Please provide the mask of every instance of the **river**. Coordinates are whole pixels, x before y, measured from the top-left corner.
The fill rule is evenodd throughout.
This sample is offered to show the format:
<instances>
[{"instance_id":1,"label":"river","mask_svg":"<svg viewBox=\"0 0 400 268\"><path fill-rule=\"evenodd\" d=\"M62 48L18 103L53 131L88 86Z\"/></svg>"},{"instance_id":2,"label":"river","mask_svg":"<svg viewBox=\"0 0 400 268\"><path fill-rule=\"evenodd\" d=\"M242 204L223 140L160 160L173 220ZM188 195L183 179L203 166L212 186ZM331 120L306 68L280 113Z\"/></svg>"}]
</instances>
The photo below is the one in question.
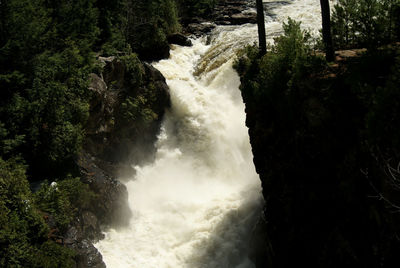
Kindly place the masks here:
<instances>
[{"instance_id":1,"label":"river","mask_svg":"<svg viewBox=\"0 0 400 268\"><path fill-rule=\"evenodd\" d=\"M245 117L244 106L239 89L240 81L232 66L237 49L257 41L257 30L255 25L218 26L209 36L193 40L193 47L172 46L170 58L152 64L166 77L171 96L171 108L166 112L156 146L157 150L154 162L135 167L137 174L126 184L129 195L129 204L133 214L129 226L122 229L110 229L105 234L105 238L95 245L101 253L108 268L250 268L254 266L246 255L251 231L259 215L263 203L259 178L254 168ZM264 1L268 8L266 16L266 28L269 42L273 37L282 33L281 24L289 17L302 21L303 28L309 28L313 33L317 33L321 23L319 0L269 1Z\"/></svg>"}]
</instances>

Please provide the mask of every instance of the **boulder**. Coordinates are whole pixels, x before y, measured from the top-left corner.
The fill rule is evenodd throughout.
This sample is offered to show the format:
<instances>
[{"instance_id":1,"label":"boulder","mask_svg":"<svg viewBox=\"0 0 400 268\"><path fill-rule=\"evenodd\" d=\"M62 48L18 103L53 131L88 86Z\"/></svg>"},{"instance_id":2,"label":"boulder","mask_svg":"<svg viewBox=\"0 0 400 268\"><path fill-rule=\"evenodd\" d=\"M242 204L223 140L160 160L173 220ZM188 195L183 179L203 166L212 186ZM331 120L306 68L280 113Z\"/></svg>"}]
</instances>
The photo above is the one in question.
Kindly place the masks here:
<instances>
[{"instance_id":1,"label":"boulder","mask_svg":"<svg viewBox=\"0 0 400 268\"><path fill-rule=\"evenodd\" d=\"M189 39L185 36L183 34L175 33L176 34L169 35L167 39L170 44L174 44L182 46L192 46L192 43L190 39Z\"/></svg>"},{"instance_id":2,"label":"boulder","mask_svg":"<svg viewBox=\"0 0 400 268\"><path fill-rule=\"evenodd\" d=\"M64 243L65 246L74 250L76 254L75 257L76 268L105 268L106 266L102 259L102 255L98 251L90 240L84 238L82 231L78 228L72 225L65 234Z\"/></svg>"}]
</instances>

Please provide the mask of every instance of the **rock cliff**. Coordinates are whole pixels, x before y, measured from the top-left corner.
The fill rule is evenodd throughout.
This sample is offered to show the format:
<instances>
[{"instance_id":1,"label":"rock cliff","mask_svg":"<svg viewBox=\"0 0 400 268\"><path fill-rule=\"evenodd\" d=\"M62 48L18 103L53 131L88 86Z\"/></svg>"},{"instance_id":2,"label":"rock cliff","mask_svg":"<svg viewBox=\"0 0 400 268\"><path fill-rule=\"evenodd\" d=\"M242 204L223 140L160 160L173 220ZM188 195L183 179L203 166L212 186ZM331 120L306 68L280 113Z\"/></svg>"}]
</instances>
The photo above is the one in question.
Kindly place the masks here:
<instances>
[{"instance_id":1,"label":"rock cliff","mask_svg":"<svg viewBox=\"0 0 400 268\"><path fill-rule=\"evenodd\" d=\"M80 173L81 181L89 185L95 196L89 208L80 211L79 216L71 225L62 238L63 244L75 250L77 254L76 259L77 267L86 267L101 268L105 267L102 256L92 244L104 237L102 232L105 228L126 225L130 219L131 213L128 203L128 195L126 187L116 179L131 176L134 172L130 164L141 163L151 158L154 150L154 145L165 109L169 107L169 90L164 78L161 73L149 64L141 62L135 57L126 59L114 57L105 58L99 57L99 62L102 67L98 74L91 74L89 89L92 94L90 105L90 114L86 129L86 138L83 150L76 161ZM138 109L128 109L127 100L139 105ZM144 117L141 113L143 109L151 113L151 117ZM134 113L131 118L125 115L130 112ZM129 65L134 62L134 67ZM139 99L140 103L134 102Z\"/></svg>"},{"instance_id":2,"label":"rock cliff","mask_svg":"<svg viewBox=\"0 0 400 268\"><path fill-rule=\"evenodd\" d=\"M400 246L397 238L399 218L398 213L392 214L394 200L399 200L393 193L394 187L388 168L398 165L398 150L394 145L398 139L390 133L399 132L388 123L400 120L397 112L391 109L390 99L399 94L392 86L390 80L399 75L392 75L396 64L394 60L400 50L391 48L361 55L362 50L337 52L337 63L324 70L310 73L288 91L274 95L273 102L269 102L270 94L260 104L250 91L241 90L246 106L247 124L256 168L262 182L265 206L252 238L252 257L257 267L291 267L304 264L310 267L388 267L400 261L396 252ZM373 130L374 121L387 127ZM257 66L253 65L252 72L258 72Z\"/></svg>"}]
</instances>

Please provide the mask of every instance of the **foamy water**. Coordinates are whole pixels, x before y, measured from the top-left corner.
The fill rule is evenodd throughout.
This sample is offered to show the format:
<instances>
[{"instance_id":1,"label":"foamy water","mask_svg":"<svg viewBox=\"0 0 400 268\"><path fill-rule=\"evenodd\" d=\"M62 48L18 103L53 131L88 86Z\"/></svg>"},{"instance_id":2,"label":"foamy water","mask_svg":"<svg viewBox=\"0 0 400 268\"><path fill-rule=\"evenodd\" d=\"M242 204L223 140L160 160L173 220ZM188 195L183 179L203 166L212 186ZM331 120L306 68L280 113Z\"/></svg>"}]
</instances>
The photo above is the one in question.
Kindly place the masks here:
<instances>
[{"instance_id":1,"label":"foamy water","mask_svg":"<svg viewBox=\"0 0 400 268\"><path fill-rule=\"evenodd\" d=\"M257 41L257 28L253 25L218 27L209 38L210 42L207 46L205 38L194 40L192 47L173 46L170 59L153 64L164 75L170 88L172 107L166 113L158 139L155 161L144 166L136 167L137 175L126 184L129 195L129 205L134 214L128 227L118 230L112 229L107 231L105 239L96 244L107 266L111 268L168 268L186 267L191 268L249 268L254 266L247 257L248 241L253 227L262 207L261 185L252 161L252 155L245 120L244 106L239 89L240 81L232 66L236 50L245 45ZM267 18L266 29L270 36L281 32L281 23L289 16L295 19L304 20L303 27L317 29L320 23L319 1L299 0L287 5L281 5L273 10L276 16Z\"/></svg>"}]
</instances>

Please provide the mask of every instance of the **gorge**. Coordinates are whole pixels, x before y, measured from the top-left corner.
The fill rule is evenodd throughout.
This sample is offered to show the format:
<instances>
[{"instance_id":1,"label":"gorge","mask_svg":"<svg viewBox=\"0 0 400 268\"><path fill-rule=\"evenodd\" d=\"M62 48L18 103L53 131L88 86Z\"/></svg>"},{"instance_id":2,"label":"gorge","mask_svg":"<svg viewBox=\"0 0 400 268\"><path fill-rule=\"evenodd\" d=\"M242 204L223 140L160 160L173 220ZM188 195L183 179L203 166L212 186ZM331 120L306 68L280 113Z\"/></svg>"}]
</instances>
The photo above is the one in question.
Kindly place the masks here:
<instances>
[{"instance_id":1,"label":"gorge","mask_svg":"<svg viewBox=\"0 0 400 268\"><path fill-rule=\"evenodd\" d=\"M400 0L208 0L0 0L0 267L71 268L282 268L302 266L310 267L397 268L400 262ZM262 17L257 16L264 7L267 48L257 42Z\"/></svg>"},{"instance_id":2,"label":"gorge","mask_svg":"<svg viewBox=\"0 0 400 268\"><path fill-rule=\"evenodd\" d=\"M248 256L248 249L252 230L261 213L262 201L260 181L254 167L245 120L244 106L239 90L240 80L232 66L237 51L247 45L257 41L257 30L255 25L246 24L239 26L219 26L206 36L192 40L193 47L173 46L170 58L153 64L166 78L170 88L171 106L164 118L156 146L157 150L154 162L135 167L136 175L125 182L129 195L129 205L133 213L128 226L120 229L111 229L106 232L106 237L95 245L102 254L107 267L228 267L254 267ZM282 33L281 25L289 16L302 22L302 27L310 29L316 34L320 26L320 7L316 1L297 0L285 2L265 1L267 37L269 41Z\"/></svg>"}]
</instances>

